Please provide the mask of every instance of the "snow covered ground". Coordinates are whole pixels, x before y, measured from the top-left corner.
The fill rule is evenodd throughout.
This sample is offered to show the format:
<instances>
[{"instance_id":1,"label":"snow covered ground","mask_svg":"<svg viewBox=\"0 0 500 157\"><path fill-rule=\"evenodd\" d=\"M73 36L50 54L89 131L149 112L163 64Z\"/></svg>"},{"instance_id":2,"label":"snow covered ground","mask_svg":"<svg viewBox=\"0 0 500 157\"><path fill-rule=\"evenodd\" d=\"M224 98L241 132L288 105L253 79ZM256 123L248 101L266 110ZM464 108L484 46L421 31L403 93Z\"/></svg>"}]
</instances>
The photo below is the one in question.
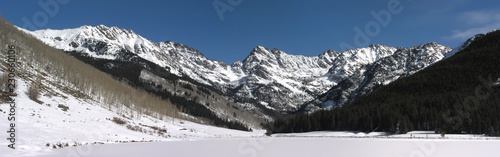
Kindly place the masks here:
<instances>
[{"instance_id":1,"label":"snow covered ground","mask_svg":"<svg viewBox=\"0 0 500 157\"><path fill-rule=\"evenodd\" d=\"M30 99L27 94L28 86L26 82L18 81L16 104L15 150L7 147L11 143L7 139L10 134L6 132L10 127L10 122L7 118L10 110L9 104L0 104L0 157L33 156L82 156L96 157L103 156L206 156L240 156L247 157L285 156L289 157L302 156L385 156L407 157L428 156L499 156L500 138L488 137L480 135L447 135L442 139L440 135L430 132L418 131L400 135L387 136L383 133L378 132L372 133L334 132L318 132L287 134L276 134L271 137L264 136L264 130L257 130L253 132L246 132L208 126L177 119L168 118L161 120L146 116L134 117L130 110L124 109L119 114L114 110L109 110L100 102L89 99L78 98L46 83L52 91L42 93L39 99L42 103L38 103ZM126 122L122 125L112 122L113 118L120 118Z\"/></svg>"},{"instance_id":2,"label":"snow covered ground","mask_svg":"<svg viewBox=\"0 0 500 157\"><path fill-rule=\"evenodd\" d=\"M90 148L84 148L82 152L77 148L69 148L57 150L42 156L92 156L96 157L119 156L162 156L197 157L201 156L220 157L226 156L231 157L274 157L279 156L294 157L317 156L362 157L435 157L467 157L474 156L489 157L498 156L500 143L498 140L475 140L441 139L437 140L413 139L353 138L321 138L309 137L305 138L291 137L272 137L268 138L234 138L188 141L178 141L143 143L136 143L97 145Z\"/></svg>"}]
</instances>

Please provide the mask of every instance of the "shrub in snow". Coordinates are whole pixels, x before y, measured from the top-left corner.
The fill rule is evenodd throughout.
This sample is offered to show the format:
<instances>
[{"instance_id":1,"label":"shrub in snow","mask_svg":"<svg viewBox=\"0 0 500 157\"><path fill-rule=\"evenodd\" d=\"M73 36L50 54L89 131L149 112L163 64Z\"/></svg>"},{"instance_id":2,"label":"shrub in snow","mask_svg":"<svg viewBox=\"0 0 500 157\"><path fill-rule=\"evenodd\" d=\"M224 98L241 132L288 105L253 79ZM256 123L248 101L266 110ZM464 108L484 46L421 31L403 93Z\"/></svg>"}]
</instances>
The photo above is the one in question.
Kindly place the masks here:
<instances>
[{"instance_id":1,"label":"shrub in snow","mask_svg":"<svg viewBox=\"0 0 500 157\"><path fill-rule=\"evenodd\" d=\"M38 98L40 93L39 94L38 87L33 83L28 89L28 93L27 93L30 99L32 99L34 101L38 102Z\"/></svg>"},{"instance_id":2,"label":"shrub in snow","mask_svg":"<svg viewBox=\"0 0 500 157\"><path fill-rule=\"evenodd\" d=\"M69 107L62 104L59 104L58 107L62 109L64 111L70 110L69 109Z\"/></svg>"},{"instance_id":3,"label":"shrub in snow","mask_svg":"<svg viewBox=\"0 0 500 157\"><path fill-rule=\"evenodd\" d=\"M126 121L122 119L117 117L113 117L112 121L116 123L117 124L122 125L128 123Z\"/></svg>"}]
</instances>

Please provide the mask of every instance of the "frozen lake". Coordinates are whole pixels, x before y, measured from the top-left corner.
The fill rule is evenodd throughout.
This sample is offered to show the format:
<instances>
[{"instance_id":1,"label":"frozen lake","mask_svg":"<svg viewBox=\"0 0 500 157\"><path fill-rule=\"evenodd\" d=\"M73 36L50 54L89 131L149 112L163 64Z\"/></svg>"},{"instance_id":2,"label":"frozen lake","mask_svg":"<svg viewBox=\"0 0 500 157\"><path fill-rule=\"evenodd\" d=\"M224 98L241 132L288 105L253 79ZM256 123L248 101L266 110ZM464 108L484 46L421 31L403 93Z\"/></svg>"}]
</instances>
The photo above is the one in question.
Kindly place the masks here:
<instances>
[{"instance_id":1,"label":"frozen lake","mask_svg":"<svg viewBox=\"0 0 500 157\"><path fill-rule=\"evenodd\" d=\"M198 157L202 156L219 157L274 157L278 156L295 157L320 156L365 157L365 156L388 157L441 157L445 156L456 157L468 157L472 156L491 157L500 155L500 141L496 140L476 140L454 139L396 139L374 138L354 138L312 137L272 137L270 138L242 138L202 140L190 141L173 141L146 143L109 144L68 148L56 150L43 156L87 156L98 157L121 156L175 156Z\"/></svg>"}]
</instances>

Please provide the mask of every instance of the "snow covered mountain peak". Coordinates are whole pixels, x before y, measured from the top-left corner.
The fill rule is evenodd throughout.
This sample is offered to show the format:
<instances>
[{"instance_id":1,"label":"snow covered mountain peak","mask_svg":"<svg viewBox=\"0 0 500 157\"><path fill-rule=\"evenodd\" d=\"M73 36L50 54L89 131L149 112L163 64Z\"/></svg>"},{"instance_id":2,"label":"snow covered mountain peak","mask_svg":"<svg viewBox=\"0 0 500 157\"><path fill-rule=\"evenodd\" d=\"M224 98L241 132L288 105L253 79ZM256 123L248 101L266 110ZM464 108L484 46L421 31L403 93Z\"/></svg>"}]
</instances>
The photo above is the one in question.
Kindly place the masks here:
<instances>
[{"instance_id":1,"label":"snow covered mountain peak","mask_svg":"<svg viewBox=\"0 0 500 157\"><path fill-rule=\"evenodd\" d=\"M72 29L68 29L74 31L79 32L77 37L75 38L93 38L111 41L114 41L123 42L135 39L140 43L147 39L145 39L136 34L131 30L121 29L117 27L108 27L104 25L90 26L85 25L78 28ZM48 32L45 30L38 30L41 32ZM54 31L58 31L56 30L51 30Z\"/></svg>"},{"instance_id":2,"label":"snow covered mountain peak","mask_svg":"<svg viewBox=\"0 0 500 157\"><path fill-rule=\"evenodd\" d=\"M342 53L337 51L330 49L324 52L317 56L320 57L325 56L329 56L334 58L340 55Z\"/></svg>"},{"instance_id":3,"label":"snow covered mountain peak","mask_svg":"<svg viewBox=\"0 0 500 157\"><path fill-rule=\"evenodd\" d=\"M449 53L444 57L447 58L448 58L452 56L458 52L464 50L466 48L474 41L478 38L479 38L485 35L486 34L479 34L475 35L470 38L465 42L463 43L459 46L455 48ZM490 31L493 32L497 30L492 30L494 31Z\"/></svg>"},{"instance_id":4,"label":"snow covered mountain peak","mask_svg":"<svg viewBox=\"0 0 500 157\"><path fill-rule=\"evenodd\" d=\"M249 62L254 60L255 59L261 60L262 59L269 58L273 58L274 56L274 54L268 49L262 46L257 46L253 48L253 49L250 53L243 61L244 62Z\"/></svg>"},{"instance_id":5,"label":"snow covered mountain peak","mask_svg":"<svg viewBox=\"0 0 500 157\"><path fill-rule=\"evenodd\" d=\"M391 47L383 45L370 45L369 47L354 49L356 50L348 50L344 52L345 56L353 57L355 57L350 60L355 60L359 59L360 61L364 61L365 63L369 63L384 57L391 55L395 52L396 48Z\"/></svg>"},{"instance_id":6,"label":"snow covered mountain peak","mask_svg":"<svg viewBox=\"0 0 500 157\"><path fill-rule=\"evenodd\" d=\"M352 75L356 71L366 65L373 63L378 60L394 54L397 50L396 48L383 45L370 45L369 47L354 49L356 50L347 50L341 54L334 60L330 69L329 68L330 79L337 83L343 80Z\"/></svg>"},{"instance_id":7,"label":"snow covered mountain peak","mask_svg":"<svg viewBox=\"0 0 500 157\"><path fill-rule=\"evenodd\" d=\"M430 42L432 43L424 43L418 46L416 46L409 49L418 49L421 51L417 51L417 54L422 55L427 55L432 57L436 57L440 59L441 59L452 50L452 49L446 46L444 46L434 42Z\"/></svg>"},{"instance_id":8,"label":"snow covered mountain peak","mask_svg":"<svg viewBox=\"0 0 500 157\"><path fill-rule=\"evenodd\" d=\"M158 48L154 46L155 44L148 40L136 34L130 30L120 29L116 27L109 27L102 25L97 26L82 26L78 28L59 30L55 30L49 29L33 31L22 30L29 33L51 46L66 51L76 51L86 53L90 56L97 58L115 59L120 51L124 50L143 55L140 57L149 58L156 58L152 52L159 52Z\"/></svg>"},{"instance_id":9,"label":"snow covered mountain peak","mask_svg":"<svg viewBox=\"0 0 500 157\"><path fill-rule=\"evenodd\" d=\"M161 42L156 45L158 45L163 49L169 51L175 50L178 53L182 55L187 58L200 58L207 59L202 53L195 49L184 44L170 41L164 41L166 42Z\"/></svg>"}]
</instances>

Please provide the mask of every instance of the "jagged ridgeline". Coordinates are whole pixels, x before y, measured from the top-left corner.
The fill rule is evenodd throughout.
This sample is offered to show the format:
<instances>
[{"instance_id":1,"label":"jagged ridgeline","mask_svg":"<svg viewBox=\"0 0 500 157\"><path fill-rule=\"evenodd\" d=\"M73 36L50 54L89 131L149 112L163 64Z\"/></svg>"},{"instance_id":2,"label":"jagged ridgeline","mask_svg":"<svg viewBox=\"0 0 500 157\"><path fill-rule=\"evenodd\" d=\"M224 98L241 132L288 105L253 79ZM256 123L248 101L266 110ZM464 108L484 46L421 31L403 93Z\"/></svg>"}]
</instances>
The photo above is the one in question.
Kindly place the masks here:
<instances>
[{"instance_id":1,"label":"jagged ridgeline","mask_svg":"<svg viewBox=\"0 0 500 157\"><path fill-rule=\"evenodd\" d=\"M17 53L17 69L19 76L26 80L33 82L37 82L42 81L51 83L68 93L70 93L80 98L87 98L102 102L107 106L102 106L114 111L120 114L135 117L140 117L144 114L161 119L168 117L182 118L180 111L184 110L187 113L199 117L198 119L213 125L226 127L243 130L249 130L246 126L236 121L231 121L220 118L210 111L205 108L190 108L182 105L193 105L201 106L195 101L191 101L168 95L159 96L141 89L132 86L93 67L62 51L48 46L37 39L21 31L1 17L0 20L0 44L2 47L2 51L7 50L7 45L15 45ZM41 84L38 90L50 92L51 91ZM5 58L7 54L2 52L0 57ZM1 59L2 64L6 64L6 59ZM7 70L2 67L4 73Z\"/></svg>"},{"instance_id":2,"label":"jagged ridgeline","mask_svg":"<svg viewBox=\"0 0 500 157\"><path fill-rule=\"evenodd\" d=\"M272 132L300 132L324 130L361 131L365 132L378 131L384 131L394 133L404 133L414 130L428 130L443 133L457 133L484 134L494 136L500 136L500 31L493 31L483 36L479 36L466 48L452 56L410 76L402 78L352 102L342 107L316 112L312 114L301 114L282 119L276 120L271 128Z\"/></svg>"}]
</instances>

